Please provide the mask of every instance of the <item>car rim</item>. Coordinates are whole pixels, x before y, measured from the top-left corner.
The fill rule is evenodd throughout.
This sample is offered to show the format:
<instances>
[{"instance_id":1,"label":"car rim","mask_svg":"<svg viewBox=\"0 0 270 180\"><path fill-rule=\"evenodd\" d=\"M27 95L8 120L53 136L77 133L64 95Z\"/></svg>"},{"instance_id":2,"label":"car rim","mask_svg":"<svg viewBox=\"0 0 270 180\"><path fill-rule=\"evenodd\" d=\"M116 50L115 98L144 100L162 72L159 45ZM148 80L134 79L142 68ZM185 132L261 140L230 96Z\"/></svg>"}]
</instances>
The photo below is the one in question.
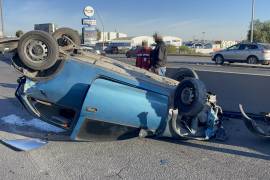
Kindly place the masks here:
<instances>
[{"instance_id":1,"label":"car rim","mask_svg":"<svg viewBox=\"0 0 270 180\"><path fill-rule=\"evenodd\" d=\"M189 105L193 102L195 96L194 93L193 88L187 87L183 89L181 95L181 100L184 104Z\"/></svg>"},{"instance_id":2,"label":"car rim","mask_svg":"<svg viewBox=\"0 0 270 180\"><path fill-rule=\"evenodd\" d=\"M221 64L223 61L222 57L218 56L216 58L216 62L217 64Z\"/></svg>"},{"instance_id":3,"label":"car rim","mask_svg":"<svg viewBox=\"0 0 270 180\"><path fill-rule=\"evenodd\" d=\"M249 64L255 64L256 62L256 58L252 57L250 58L249 59Z\"/></svg>"},{"instance_id":4,"label":"car rim","mask_svg":"<svg viewBox=\"0 0 270 180\"><path fill-rule=\"evenodd\" d=\"M43 42L39 40L29 40L25 47L25 53L29 59L35 62L39 61L43 61L48 55L48 49L47 45Z\"/></svg>"}]
</instances>

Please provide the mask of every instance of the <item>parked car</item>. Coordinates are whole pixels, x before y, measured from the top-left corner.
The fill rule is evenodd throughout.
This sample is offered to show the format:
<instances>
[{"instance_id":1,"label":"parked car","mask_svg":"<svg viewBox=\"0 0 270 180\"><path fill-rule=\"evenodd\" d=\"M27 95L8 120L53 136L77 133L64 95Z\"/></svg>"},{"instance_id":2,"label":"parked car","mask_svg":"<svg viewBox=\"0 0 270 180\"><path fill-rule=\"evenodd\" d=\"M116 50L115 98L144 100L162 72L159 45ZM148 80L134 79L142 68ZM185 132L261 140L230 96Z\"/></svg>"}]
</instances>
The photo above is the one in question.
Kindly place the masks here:
<instances>
[{"instance_id":1,"label":"parked car","mask_svg":"<svg viewBox=\"0 0 270 180\"><path fill-rule=\"evenodd\" d=\"M269 64L270 58L270 44L256 43L241 43L230 47L224 50L218 51L212 54L212 59L216 64L220 64L220 65L227 61L231 63L236 62L246 63L251 64Z\"/></svg>"},{"instance_id":2,"label":"parked car","mask_svg":"<svg viewBox=\"0 0 270 180\"><path fill-rule=\"evenodd\" d=\"M72 30L66 30L62 32L60 28L53 37L48 33L40 31L32 31L25 34L21 37L17 50L17 54L13 58L13 66L23 76L17 80L19 84L15 95L28 111L42 120L64 129L65 129L72 140L104 140L123 139L128 138L134 135L144 137L148 136L165 137L172 137L176 138L185 136L181 129L183 116L187 119L195 117L204 109L206 102L206 89L203 83L197 77L196 73L188 69L175 74L176 80L159 76L150 72L135 67L97 54L78 52L79 44L72 41L77 39ZM61 46L56 42L66 42ZM60 38L69 37L64 40Z\"/></svg>"},{"instance_id":3,"label":"parked car","mask_svg":"<svg viewBox=\"0 0 270 180\"><path fill-rule=\"evenodd\" d=\"M131 49L126 52L126 57L129 58L136 57L137 56L137 52L140 47L132 47Z\"/></svg>"},{"instance_id":4,"label":"parked car","mask_svg":"<svg viewBox=\"0 0 270 180\"><path fill-rule=\"evenodd\" d=\"M109 47L105 48L105 50L104 50L106 54L119 54L119 50L118 47L114 46L107 46Z\"/></svg>"},{"instance_id":5,"label":"parked car","mask_svg":"<svg viewBox=\"0 0 270 180\"><path fill-rule=\"evenodd\" d=\"M95 53L96 54L105 56L106 55L105 51L100 50L96 49L95 48L88 45L82 44L81 46L81 50L86 51L84 52L88 52Z\"/></svg>"}]
</instances>

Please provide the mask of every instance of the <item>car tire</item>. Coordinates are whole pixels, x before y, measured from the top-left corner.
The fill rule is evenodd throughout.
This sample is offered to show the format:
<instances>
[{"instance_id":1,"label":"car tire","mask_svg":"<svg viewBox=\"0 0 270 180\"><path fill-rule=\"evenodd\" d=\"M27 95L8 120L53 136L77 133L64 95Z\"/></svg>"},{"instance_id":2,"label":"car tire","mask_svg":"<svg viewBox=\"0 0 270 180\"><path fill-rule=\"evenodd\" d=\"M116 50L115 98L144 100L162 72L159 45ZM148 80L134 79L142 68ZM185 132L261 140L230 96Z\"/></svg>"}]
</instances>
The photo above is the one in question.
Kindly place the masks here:
<instances>
[{"instance_id":1,"label":"car tire","mask_svg":"<svg viewBox=\"0 0 270 180\"><path fill-rule=\"evenodd\" d=\"M197 79L191 78L187 78L182 81L178 86L176 90L174 102L175 102L175 108L179 108L178 109L181 115L183 115L193 117L197 115L202 111L206 103L207 97L207 92L205 86L203 82Z\"/></svg>"},{"instance_id":2,"label":"car tire","mask_svg":"<svg viewBox=\"0 0 270 180\"><path fill-rule=\"evenodd\" d=\"M50 34L43 31L30 31L22 36L19 41L18 45L17 50L20 60L26 67L30 69L39 71L48 69L54 65L59 57L59 51L57 42L55 40Z\"/></svg>"},{"instance_id":3,"label":"car tire","mask_svg":"<svg viewBox=\"0 0 270 180\"><path fill-rule=\"evenodd\" d=\"M176 80L180 82L185 79L188 78L200 79L199 78L197 74L193 69L185 68L179 68L179 70L178 68L176 72L172 77L172 79Z\"/></svg>"},{"instance_id":4,"label":"car tire","mask_svg":"<svg viewBox=\"0 0 270 180\"><path fill-rule=\"evenodd\" d=\"M255 56L250 56L249 58L248 56L247 63L250 64L257 64L258 62L258 58Z\"/></svg>"},{"instance_id":5,"label":"car tire","mask_svg":"<svg viewBox=\"0 0 270 180\"><path fill-rule=\"evenodd\" d=\"M57 42L59 46L62 51L72 51L78 46L81 44L81 39L78 32L70 28L58 28L53 34L53 36ZM74 44L70 43L71 42L64 38L63 38L64 36L68 37Z\"/></svg>"},{"instance_id":6,"label":"car tire","mask_svg":"<svg viewBox=\"0 0 270 180\"><path fill-rule=\"evenodd\" d=\"M215 63L218 65L223 65L224 63L224 57L221 55L219 54L215 56L214 59Z\"/></svg>"}]
</instances>

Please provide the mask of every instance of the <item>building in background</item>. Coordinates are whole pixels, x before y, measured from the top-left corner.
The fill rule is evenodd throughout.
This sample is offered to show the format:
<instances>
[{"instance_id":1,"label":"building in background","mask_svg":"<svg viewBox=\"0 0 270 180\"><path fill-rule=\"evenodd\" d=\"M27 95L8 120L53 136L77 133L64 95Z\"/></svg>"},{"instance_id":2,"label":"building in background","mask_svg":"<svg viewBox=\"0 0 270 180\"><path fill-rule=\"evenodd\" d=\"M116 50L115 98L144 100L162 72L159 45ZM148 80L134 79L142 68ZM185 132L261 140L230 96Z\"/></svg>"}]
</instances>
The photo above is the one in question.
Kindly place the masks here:
<instances>
[{"instance_id":1,"label":"building in background","mask_svg":"<svg viewBox=\"0 0 270 180\"><path fill-rule=\"evenodd\" d=\"M178 47L182 46L182 39L177 37L171 36L165 36L164 35L163 40L166 44L167 45L175 46Z\"/></svg>"},{"instance_id":2,"label":"building in background","mask_svg":"<svg viewBox=\"0 0 270 180\"><path fill-rule=\"evenodd\" d=\"M138 36L134 37L122 37L111 40L110 46L121 47L125 47L130 48L138 46L141 46L143 41L147 42L148 46L153 46L151 45L155 44L154 40L152 36ZM164 35L163 40L166 44L166 45L170 45L174 46L179 47L182 45L182 39L177 37L169 36L165 36Z\"/></svg>"},{"instance_id":3,"label":"building in background","mask_svg":"<svg viewBox=\"0 0 270 180\"><path fill-rule=\"evenodd\" d=\"M135 37L126 37L118 38L111 40L110 46L113 46L123 48L130 48L138 46L141 46L143 41L147 42L148 46L150 46L155 43L154 42L153 37L149 36L139 36Z\"/></svg>"},{"instance_id":4,"label":"building in background","mask_svg":"<svg viewBox=\"0 0 270 180\"><path fill-rule=\"evenodd\" d=\"M47 32L51 34L54 32L55 32L56 28L56 25L52 23L46 23L42 24L35 24L34 26L34 30L39 30Z\"/></svg>"},{"instance_id":5,"label":"building in background","mask_svg":"<svg viewBox=\"0 0 270 180\"><path fill-rule=\"evenodd\" d=\"M124 33L114 32L100 32L99 31L100 35L98 38L98 42L104 42L102 41L107 42L111 42L112 40L120 38L124 38L128 37L128 35Z\"/></svg>"}]
</instances>

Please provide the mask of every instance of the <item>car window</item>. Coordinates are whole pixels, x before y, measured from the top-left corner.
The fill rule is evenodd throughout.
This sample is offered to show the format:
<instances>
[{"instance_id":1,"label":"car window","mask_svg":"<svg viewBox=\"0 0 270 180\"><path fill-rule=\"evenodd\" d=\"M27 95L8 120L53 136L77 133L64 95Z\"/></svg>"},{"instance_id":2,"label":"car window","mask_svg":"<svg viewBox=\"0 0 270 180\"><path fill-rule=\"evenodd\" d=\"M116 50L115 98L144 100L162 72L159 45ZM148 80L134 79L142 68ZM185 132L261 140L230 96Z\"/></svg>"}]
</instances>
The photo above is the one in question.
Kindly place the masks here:
<instances>
[{"instance_id":1,"label":"car window","mask_svg":"<svg viewBox=\"0 0 270 180\"><path fill-rule=\"evenodd\" d=\"M247 49L247 45L246 44L242 44L239 46L239 50L243 50Z\"/></svg>"},{"instance_id":2,"label":"car window","mask_svg":"<svg viewBox=\"0 0 270 180\"><path fill-rule=\"evenodd\" d=\"M248 44L247 49L252 50L258 49L258 46L256 45L249 45Z\"/></svg>"},{"instance_id":3,"label":"car window","mask_svg":"<svg viewBox=\"0 0 270 180\"><path fill-rule=\"evenodd\" d=\"M239 44L232 46L226 49L231 50L238 50L240 46L240 44Z\"/></svg>"}]
</instances>

